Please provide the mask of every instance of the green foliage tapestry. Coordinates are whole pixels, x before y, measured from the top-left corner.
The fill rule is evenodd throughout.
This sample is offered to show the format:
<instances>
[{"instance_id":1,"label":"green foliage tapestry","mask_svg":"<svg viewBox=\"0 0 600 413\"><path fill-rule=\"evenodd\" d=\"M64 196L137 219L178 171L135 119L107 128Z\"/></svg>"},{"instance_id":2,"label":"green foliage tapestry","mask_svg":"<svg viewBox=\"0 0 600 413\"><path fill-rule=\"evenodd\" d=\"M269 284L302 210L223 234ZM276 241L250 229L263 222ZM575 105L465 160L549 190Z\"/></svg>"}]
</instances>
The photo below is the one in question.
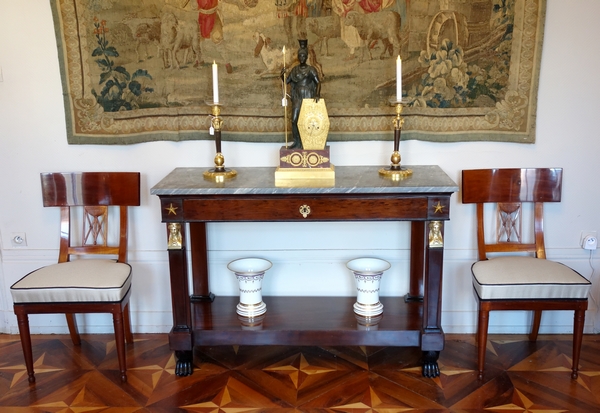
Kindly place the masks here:
<instances>
[{"instance_id":1,"label":"green foliage tapestry","mask_svg":"<svg viewBox=\"0 0 600 413\"><path fill-rule=\"evenodd\" d=\"M322 97L325 101L330 119L329 141L392 140L396 93L396 56L402 57L403 139L451 142L460 141L497 141L534 143L538 82L546 4L545 0L51 0L60 62L69 144L127 144L159 140L210 139L210 105L213 99L212 64L217 64L224 141L285 142L285 132L290 130L282 102L285 93L281 78L283 65L288 72L295 63L299 39L308 39L310 64L319 70Z\"/></svg>"}]
</instances>

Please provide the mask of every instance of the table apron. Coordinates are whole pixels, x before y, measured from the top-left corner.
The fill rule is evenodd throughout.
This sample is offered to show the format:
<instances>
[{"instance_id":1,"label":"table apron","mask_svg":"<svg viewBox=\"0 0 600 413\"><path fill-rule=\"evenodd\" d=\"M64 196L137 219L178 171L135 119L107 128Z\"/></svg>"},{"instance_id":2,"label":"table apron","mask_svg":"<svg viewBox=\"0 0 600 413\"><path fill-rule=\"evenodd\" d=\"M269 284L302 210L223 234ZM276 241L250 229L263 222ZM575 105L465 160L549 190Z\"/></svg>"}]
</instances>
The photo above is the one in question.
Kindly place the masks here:
<instances>
[{"instance_id":1,"label":"table apron","mask_svg":"<svg viewBox=\"0 0 600 413\"><path fill-rule=\"evenodd\" d=\"M317 221L342 220L449 220L449 195L435 196L395 197L391 196L377 197L324 197L320 196L284 197L233 197L179 198L163 197L161 201L163 208L163 222L185 221L226 222L237 221ZM177 213L168 213L173 210ZM438 208L442 205L443 209Z\"/></svg>"}]
</instances>

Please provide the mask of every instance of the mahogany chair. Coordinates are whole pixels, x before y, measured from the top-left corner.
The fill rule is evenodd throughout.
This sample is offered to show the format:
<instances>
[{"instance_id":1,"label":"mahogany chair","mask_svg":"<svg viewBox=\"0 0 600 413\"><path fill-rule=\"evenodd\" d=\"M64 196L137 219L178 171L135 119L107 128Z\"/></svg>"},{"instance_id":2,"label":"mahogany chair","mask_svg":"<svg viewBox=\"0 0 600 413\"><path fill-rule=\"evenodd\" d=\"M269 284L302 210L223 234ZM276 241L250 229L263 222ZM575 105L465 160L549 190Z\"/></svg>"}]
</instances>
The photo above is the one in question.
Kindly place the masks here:
<instances>
[{"instance_id":1,"label":"mahogany chair","mask_svg":"<svg viewBox=\"0 0 600 413\"><path fill-rule=\"evenodd\" d=\"M59 258L57 263L36 270L28 274L10 287L18 323L25 361L30 383L35 382L28 314L55 314L65 313L73 345L81 344L74 313L112 313L121 379L126 382L126 361L125 338L129 344L133 342L129 314L129 299L131 291L131 267L127 262L128 206L140 206L140 174L136 172L86 172L82 173L45 173L41 175L43 203L44 207L61 207ZM114 230L109 231L109 217L110 223L116 225ZM78 235L75 228L83 230Z\"/></svg>"},{"instance_id":2,"label":"mahogany chair","mask_svg":"<svg viewBox=\"0 0 600 413\"><path fill-rule=\"evenodd\" d=\"M477 227L478 261L472 265L472 279L476 298L478 302L478 378L483 379L489 317L489 312L496 310L533 310L533 322L529 340L536 341L543 310L574 310L572 378L577 378L580 353L586 311L588 304L588 294L591 284L587 279L563 264L546 259L543 229L543 202L561 202L562 168L527 169L486 169L462 171L462 203L476 203ZM534 216L526 223L532 223L533 230L530 242L524 242L522 229L523 215L527 210ZM486 235L485 230L495 228L496 235ZM492 216L492 224L485 225L484 214L486 218ZM492 203L497 205L494 213L493 209L483 204ZM532 203L530 208L525 208L523 203Z\"/></svg>"}]
</instances>

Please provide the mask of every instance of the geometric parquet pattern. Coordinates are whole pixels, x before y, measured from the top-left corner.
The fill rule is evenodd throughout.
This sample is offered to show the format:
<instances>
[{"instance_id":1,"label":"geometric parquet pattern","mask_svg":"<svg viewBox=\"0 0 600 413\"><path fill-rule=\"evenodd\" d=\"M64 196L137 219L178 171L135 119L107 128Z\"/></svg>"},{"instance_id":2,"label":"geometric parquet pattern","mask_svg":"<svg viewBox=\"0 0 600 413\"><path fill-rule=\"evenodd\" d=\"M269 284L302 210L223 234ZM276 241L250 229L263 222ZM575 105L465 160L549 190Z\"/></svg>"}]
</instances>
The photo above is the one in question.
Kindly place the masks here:
<instances>
[{"instance_id":1,"label":"geometric parquet pattern","mask_svg":"<svg viewBox=\"0 0 600 413\"><path fill-rule=\"evenodd\" d=\"M476 379L476 347L473 335L446 335L446 347L439 358L440 377L433 379L422 378L418 348L362 347L223 346L196 348L194 373L187 377L176 377L174 354L169 350L167 334L135 334L135 344L128 346L128 383L120 383L114 342L112 335L82 335L82 345L74 348L68 335L32 335L36 377L34 386L28 383L18 335L0 335L0 412L87 412L208 412L212 413L275 412L488 412L501 413L530 412L543 413L566 412L600 412L600 336L584 335L579 377L575 382L570 379L571 335L540 336L535 344L527 341L525 336L489 335L485 378L481 382Z\"/></svg>"}]
</instances>

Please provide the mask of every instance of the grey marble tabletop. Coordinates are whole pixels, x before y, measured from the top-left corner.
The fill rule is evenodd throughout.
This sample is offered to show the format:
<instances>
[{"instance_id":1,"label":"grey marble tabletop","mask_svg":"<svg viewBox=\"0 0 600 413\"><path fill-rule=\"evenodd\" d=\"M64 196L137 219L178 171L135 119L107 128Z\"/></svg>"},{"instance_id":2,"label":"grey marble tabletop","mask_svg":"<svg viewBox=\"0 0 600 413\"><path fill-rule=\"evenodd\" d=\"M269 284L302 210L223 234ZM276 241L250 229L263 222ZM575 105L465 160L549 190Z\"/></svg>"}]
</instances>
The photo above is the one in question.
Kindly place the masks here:
<instances>
[{"instance_id":1,"label":"grey marble tabletop","mask_svg":"<svg viewBox=\"0 0 600 413\"><path fill-rule=\"evenodd\" d=\"M458 185L437 165L409 165L405 167L413 171L412 175L396 180L381 176L378 171L382 166L335 166L335 182L328 183L312 182L306 186L294 184L290 187L276 185L275 178L275 167L246 167L234 168L237 172L237 176L220 182L210 179L205 179L203 173L209 168L176 168L151 189L151 194L160 196L179 195L240 194L295 194L386 193L452 193L458 191Z\"/></svg>"}]
</instances>

